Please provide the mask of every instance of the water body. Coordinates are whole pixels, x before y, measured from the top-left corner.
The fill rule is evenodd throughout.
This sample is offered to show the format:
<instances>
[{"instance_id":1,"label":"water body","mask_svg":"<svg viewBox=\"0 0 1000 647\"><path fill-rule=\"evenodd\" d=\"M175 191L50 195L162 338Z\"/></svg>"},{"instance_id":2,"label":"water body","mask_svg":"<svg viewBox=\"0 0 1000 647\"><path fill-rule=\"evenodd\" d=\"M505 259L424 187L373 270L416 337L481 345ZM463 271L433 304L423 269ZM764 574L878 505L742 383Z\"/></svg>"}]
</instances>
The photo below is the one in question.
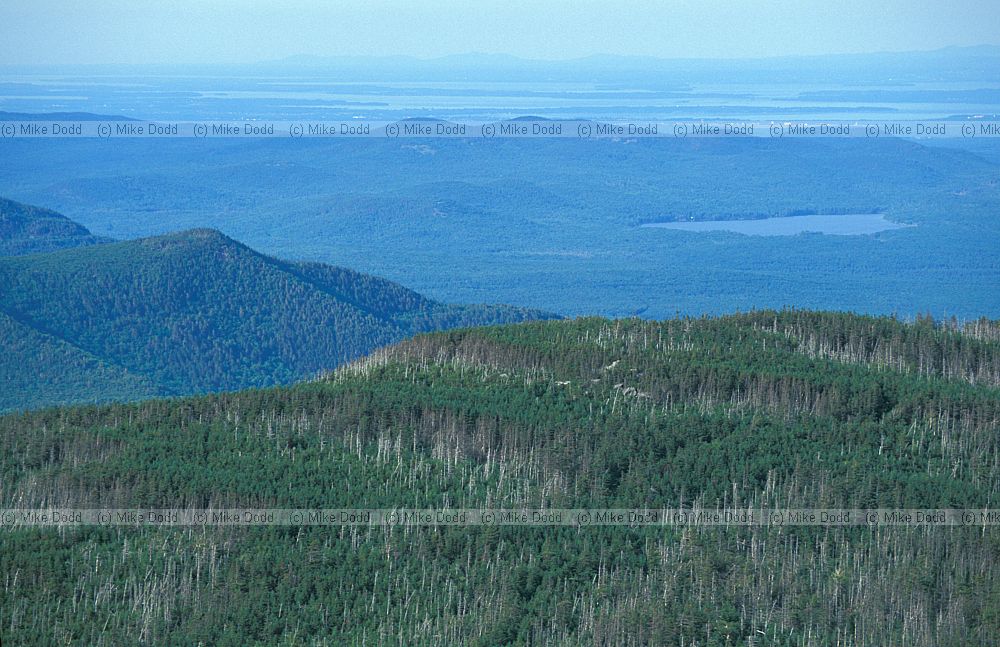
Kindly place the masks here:
<instances>
[{"instance_id":1,"label":"water body","mask_svg":"<svg viewBox=\"0 0 1000 647\"><path fill-rule=\"evenodd\" d=\"M723 231L756 236L791 236L808 232L832 235L868 235L883 231L915 226L890 221L882 214L841 214L839 215L811 215L754 219L746 219L711 221L691 221L651 223L640 225L647 228L663 228L697 232Z\"/></svg>"},{"instance_id":2,"label":"water body","mask_svg":"<svg viewBox=\"0 0 1000 647\"><path fill-rule=\"evenodd\" d=\"M94 77L4 72L0 69L0 110L15 112L81 111L102 114L121 114L146 119L240 119L252 116L262 119L338 119L362 116L374 119L421 117L492 120L527 115L566 119L583 118L653 120L694 119L752 120L788 119L819 120L886 119L903 120L936 119L955 114L992 114L1000 111L1000 84L988 78L980 82L925 82L896 87L846 85L842 83L675 83L665 86L661 80L637 78L617 87L591 82L495 82L471 80L467 82L404 82L331 79L328 75L301 76L291 79L281 76L136 76L123 73Z\"/></svg>"}]
</instances>

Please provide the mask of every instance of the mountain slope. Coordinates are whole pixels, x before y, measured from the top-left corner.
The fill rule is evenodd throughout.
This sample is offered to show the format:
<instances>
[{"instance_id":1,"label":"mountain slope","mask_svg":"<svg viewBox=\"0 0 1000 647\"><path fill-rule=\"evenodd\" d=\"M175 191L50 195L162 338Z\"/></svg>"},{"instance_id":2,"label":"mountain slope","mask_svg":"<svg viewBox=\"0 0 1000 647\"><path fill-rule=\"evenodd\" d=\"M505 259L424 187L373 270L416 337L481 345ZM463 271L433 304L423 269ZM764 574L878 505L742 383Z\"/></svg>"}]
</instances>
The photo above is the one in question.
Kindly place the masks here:
<instances>
[{"instance_id":1,"label":"mountain slope","mask_svg":"<svg viewBox=\"0 0 1000 647\"><path fill-rule=\"evenodd\" d=\"M118 398L131 400L153 397L158 391L149 380L106 362L69 343L33 329L0 312L0 346L3 350L3 358L0 362L0 411L18 408L34 408L58 402L87 402L107 399L108 393L116 393Z\"/></svg>"},{"instance_id":2,"label":"mountain slope","mask_svg":"<svg viewBox=\"0 0 1000 647\"><path fill-rule=\"evenodd\" d=\"M263 256L213 230L195 230L178 234L24 257L0 259L0 310L27 327L147 381L160 396L284 384L326 370L415 333L439 328L510 322L547 316L537 312L499 306L448 306L430 300L389 281L334 267L286 262ZM27 401L64 402L45 380L21 375L21 389L7 391L0 406L16 407ZM101 381L75 361L61 367L85 380ZM111 381L103 391L104 400L133 396ZM4 347L19 343L20 333L12 327L5 332ZM10 357L2 370L13 375L20 370ZM91 401L95 398L81 394L72 401Z\"/></svg>"},{"instance_id":3,"label":"mountain slope","mask_svg":"<svg viewBox=\"0 0 1000 647\"><path fill-rule=\"evenodd\" d=\"M83 226L56 212L0 198L0 256L10 256L39 253L74 247L91 245L109 241L107 239L94 236Z\"/></svg>"},{"instance_id":4,"label":"mountain slope","mask_svg":"<svg viewBox=\"0 0 1000 647\"><path fill-rule=\"evenodd\" d=\"M290 387L125 405L63 409L0 417L0 507L173 508L569 508L580 507L997 508L1000 491L1000 325L985 320L960 328L828 313L760 312L716 319L539 322L423 335L371 355L316 381ZM0 590L0 631L32 641L107 644L126 634L145 644L630 645L938 646L994 644L1000 628L997 527L849 526L379 526L151 527L11 528L0 533L0 572L16 574Z\"/></svg>"}]
</instances>

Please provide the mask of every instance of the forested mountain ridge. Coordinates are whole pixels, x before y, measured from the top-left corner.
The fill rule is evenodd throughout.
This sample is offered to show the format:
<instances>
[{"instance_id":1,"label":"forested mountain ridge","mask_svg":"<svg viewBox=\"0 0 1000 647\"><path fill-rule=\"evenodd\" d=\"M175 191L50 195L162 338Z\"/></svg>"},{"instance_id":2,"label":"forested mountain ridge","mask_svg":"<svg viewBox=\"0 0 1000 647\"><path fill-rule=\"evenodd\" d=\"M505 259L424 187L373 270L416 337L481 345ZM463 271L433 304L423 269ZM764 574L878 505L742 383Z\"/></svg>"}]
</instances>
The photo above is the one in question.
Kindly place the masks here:
<instances>
[{"instance_id":1,"label":"forested mountain ridge","mask_svg":"<svg viewBox=\"0 0 1000 647\"><path fill-rule=\"evenodd\" d=\"M0 256L10 256L48 252L60 249L97 244L111 240L95 236L83 226L54 211L24 204L6 199L0 198Z\"/></svg>"},{"instance_id":2,"label":"forested mountain ridge","mask_svg":"<svg viewBox=\"0 0 1000 647\"><path fill-rule=\"evenodd\" d=\"M789 311L662 321L584 319L477 328L422 335L371 354L316 380L288 387L134 404L66 408L0 417L0 507L457 507L732 507L997 508L1000 490L1000 322L982 320L964 325ZM987 645L1000 633L1000 587L996 580L1000 546L995 527L590 527L305 528L99 528L62 531L28 528L0 530L0 571L19 574L0 589L0 632L19 638L109 645L124 634L146 643L266 644L687 645Z\"/></svg>"},{"instance_id":3,"label":"forested mountain ridge","mask_svg":"<svg viewBox=\"0 0 1000 647\"><path fill-rule=\"evenodd\" d=\"M0 260L0 315L3 319L3 348L24 350L21 354L9 352L0 361L0 377L7 386L0 397L0 410L48 404L194 393L287 383L307 377L419 332L451 327L513 322L553 315L505 306L453 306L435 302L390 281L322 264L287 262L261 255L213 230L202 229L157 237ZM36 366L25 367L25 355L45 356L45 378L32 376Z\"/></svg>"}]
</instances>

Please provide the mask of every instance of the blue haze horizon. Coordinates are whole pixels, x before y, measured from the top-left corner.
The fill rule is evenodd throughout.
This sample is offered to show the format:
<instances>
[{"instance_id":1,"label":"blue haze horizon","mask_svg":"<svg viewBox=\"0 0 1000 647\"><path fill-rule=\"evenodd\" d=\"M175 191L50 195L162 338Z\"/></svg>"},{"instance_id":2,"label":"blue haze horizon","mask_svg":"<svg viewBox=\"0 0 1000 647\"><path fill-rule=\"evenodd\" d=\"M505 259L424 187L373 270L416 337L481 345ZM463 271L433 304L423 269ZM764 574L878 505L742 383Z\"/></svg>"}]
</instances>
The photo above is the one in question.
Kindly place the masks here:
<instances>
[{"instance_id":1,"label":"blue haze horizon","mask_svg":"<svg viewBox=\"0 0 1000 647\"><path fill-rule=\"evenodd\" d=\"M671 58L719 58L730 59L886 51L931 50L949 46L1000 45L1000 5L986 0L955 0L946 7L928 0L888 0L875 4L861 0L804 5L794 0L776 0L740 5L724 0L646 2L631 0L615 2L551 0L541 3L524 0L485 0L470 4L455 0L386 0L327 2L319 0L263 0L250 4L233 0L155 2L151 0L98 0L84 4L52 0L34 0L6 13L0 28L0 61L9 64L145 64L149 63L244 64L296 56L406 56L430 58L474 52L550 60L562 60L603 54Z\"/></svg>"}]
</instances>

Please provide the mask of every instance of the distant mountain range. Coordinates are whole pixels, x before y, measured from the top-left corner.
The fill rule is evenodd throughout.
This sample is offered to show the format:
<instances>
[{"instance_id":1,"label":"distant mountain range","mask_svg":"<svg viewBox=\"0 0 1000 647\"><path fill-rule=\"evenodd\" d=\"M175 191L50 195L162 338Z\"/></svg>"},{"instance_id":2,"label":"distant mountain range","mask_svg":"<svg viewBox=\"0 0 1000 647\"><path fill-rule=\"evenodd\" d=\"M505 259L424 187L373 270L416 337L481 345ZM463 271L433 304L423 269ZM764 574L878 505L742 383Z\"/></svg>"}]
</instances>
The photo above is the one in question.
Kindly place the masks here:
<instances>
[{"instance_id":1,"label":"distant mountain range","mask_svg":"<svg viewBox=\"0 0 1000 647\"><path fill-rule=\"evenodd\" d=\"M794 55L738 58L664 57L637 55L596 54L577 58L555 59L535 59L500 53L472 52L425 58L403 55L373 56L328 56L301 54L257 63L263 65L287 63L320 65L333 64L339 65L402 64L422 64L430 66L454 66L507 67L528 65L551 66L580 63L621 66L634 66L659 67L677 64L702 63L771 63L826 60L857 61L874 58L889 59L922 59L926 61L936 61L959 58L1000 57L1000 46L992 45L954 46L931 50L891 51L810 55Z\"/></svg>"},{"instance_id":2,"label":"distant mountain range","mask_svg":"<svg viewBox=\"0 0 1000 647\"><path fill-rule=\"evenodd\" d=\"M3 228L3 248L18 251L78 245L76 249L0 259L0 342L4 352L0 360L0 410L64 403L114 400L226 390L287 383L333 368L379 347L425 331L553 317L541 312L503 306L454 306L435 302L390 281L324 264L287 262L264 256L214 230L202 229L145 239L113 243L91 237L85 228L53 212L5 201L2 209L11 225Z\"/></svg>"},{"instance_id":3,"label":"distant mountain range","mask_svg":"<svg viewBox=\"0 0 1000 647\"><path fill-rule=\"evenodd\" d=\"M769 79L784 82L805 82L847 80L857 83L879 82L893 84L939 80L944 70L951 81L997 78L1000 60L1000 48L991 44L967 47L950 47L926 51L882 52L727 59L711 58L663 58L648 56L602 54L573 59L555 60L528 59L504 54L470 53L423 59L407 56L326 56L299 55L239 67L273 70L296 68L342 70L362 70L384 80L409 78L422 80L454 78L456 74L467 74L469 78L481 78L487 72L492 80L596 81L603 83L627 83L641 76L660 76L680 81L753 82Z\"/></svg>"},{"instance_id":4,"label":"distant mountain range","mask_svg":"<svg viewBox=\"0 0 1000 647\"><path fill-rule=\"evenodd\" d=\"M400 55L380 56L324 56L305 54L243 64L168 64L0 65L0 72L14 73L23 72L59 74L101 73L106 74L168 75L179 74L207 75L283 73L293 70L341 72L362 72L366 81L412 81L487 79L491 81L564 81L627 84L638 78L656 77L679 82L757 82L765 80L787 83L824 81L833 82L905 84L918 81L979 81L997 78L1000 73L1000 48L991 44L965 47L948 47L935 50L787 56L755 58L663 58L648 56L602 54L573 59L551 60L528 59L501 53L472 52L426 59Z\"/></svg>"}]
</instances>

